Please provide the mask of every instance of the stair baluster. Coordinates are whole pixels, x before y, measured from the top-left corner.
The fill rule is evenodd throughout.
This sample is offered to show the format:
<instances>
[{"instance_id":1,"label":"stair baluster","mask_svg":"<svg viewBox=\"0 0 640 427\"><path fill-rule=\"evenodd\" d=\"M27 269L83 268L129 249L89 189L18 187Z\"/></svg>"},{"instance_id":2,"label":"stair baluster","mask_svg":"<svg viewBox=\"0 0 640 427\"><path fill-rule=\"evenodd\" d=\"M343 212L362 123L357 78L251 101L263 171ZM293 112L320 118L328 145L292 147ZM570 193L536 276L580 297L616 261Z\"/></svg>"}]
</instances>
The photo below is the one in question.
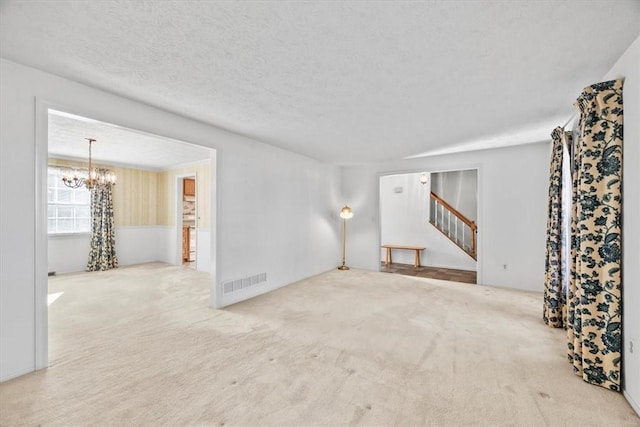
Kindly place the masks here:
<instances>
[{"instance_id":1,"label":"stair baluster","mask_svg":"<svg viewBox=\"0 0 640 427\"><path fill-rule=\"evenodd\" d=\"M477 224L458 211L434 193L431 191L431 200L432 210L429 222L436 227L436 228L475 260L477 260L476 245ZM458 230L458 224L459 222L462 236L460 238ZM453 215L453 229L451 223ZM467 244L467 238L470 240ZM446 214L446 222L445 219L445 212Z\"/></svg>"}]
</instances>

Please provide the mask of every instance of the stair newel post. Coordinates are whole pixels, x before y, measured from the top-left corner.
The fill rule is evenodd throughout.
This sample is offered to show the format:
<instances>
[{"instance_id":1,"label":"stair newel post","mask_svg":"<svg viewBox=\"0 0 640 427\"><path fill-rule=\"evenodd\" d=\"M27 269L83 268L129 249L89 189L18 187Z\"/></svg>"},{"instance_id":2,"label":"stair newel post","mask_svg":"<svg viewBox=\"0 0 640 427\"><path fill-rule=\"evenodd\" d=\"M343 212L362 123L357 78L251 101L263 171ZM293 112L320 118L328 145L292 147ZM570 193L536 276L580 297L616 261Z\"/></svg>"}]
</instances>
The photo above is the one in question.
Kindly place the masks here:
<instances>
[{"instance_id":1,"label":"stair newel post","mask_svg":"<svg viewBox=\"0 0 640 427\"><path fill-rule=\"evenodd\" d=\"M474 259L476 256L476 232L477 228L475 224L476 223L472 221L473 226L471 228L471 251L473 255Z\"/></svg>"}]
</instances>

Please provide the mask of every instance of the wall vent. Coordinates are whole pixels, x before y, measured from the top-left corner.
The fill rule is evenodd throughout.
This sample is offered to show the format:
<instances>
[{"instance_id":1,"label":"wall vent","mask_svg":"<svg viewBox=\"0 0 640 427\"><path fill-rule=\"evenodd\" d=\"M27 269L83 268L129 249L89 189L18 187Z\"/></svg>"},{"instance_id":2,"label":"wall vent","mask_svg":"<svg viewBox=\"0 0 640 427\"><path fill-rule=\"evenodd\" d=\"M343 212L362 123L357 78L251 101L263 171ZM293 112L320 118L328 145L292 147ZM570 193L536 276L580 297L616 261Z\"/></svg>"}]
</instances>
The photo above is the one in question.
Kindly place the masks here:
<instances>
[{"instance_id":1,"label":"wall vent","mask_svg":"<svg viewBox=\"0 0 640 427\"><path fill-rule=\"evenodd\" d=\"M266 282L267 278L267 272L232 280L227 281L223 282L223 294L227 294L235 292L257 285L261 283Z\"/></svg>"}]
</instances>

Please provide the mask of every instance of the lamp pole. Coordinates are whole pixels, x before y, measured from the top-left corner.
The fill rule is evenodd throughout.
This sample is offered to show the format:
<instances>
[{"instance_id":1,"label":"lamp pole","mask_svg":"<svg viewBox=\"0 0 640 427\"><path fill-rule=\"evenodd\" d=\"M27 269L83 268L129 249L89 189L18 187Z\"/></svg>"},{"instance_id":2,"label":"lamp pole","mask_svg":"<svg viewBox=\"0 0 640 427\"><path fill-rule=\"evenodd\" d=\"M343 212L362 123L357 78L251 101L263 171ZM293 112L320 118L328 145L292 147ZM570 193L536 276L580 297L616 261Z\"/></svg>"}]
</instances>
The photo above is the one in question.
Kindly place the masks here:
<instances>
[{"instance_id":1,"label":"lamp pole","mask_svg":"<svg viewBox=\"0 0 640 427\"><path fill-rule=\"evenodd\" d=\"M340 270L349 270L349 268L346 264L346 220L353 216L353 212L349 206L345 205L340 212L340 216L343 220L342 253L342 264L337 268Z\"/></svg>"},{"instance_id":2,"label":"lamp pole","mask_svg":"<svg viewBox=\"0 0 640 427\"><path fill-rule=\"evenodd\" d=\"M337 268L340 270L349 270L349 268L346 264L346 220L347 219L343 218L343 229L342 250L342 265Z\"/></svg>"}]
</instances>

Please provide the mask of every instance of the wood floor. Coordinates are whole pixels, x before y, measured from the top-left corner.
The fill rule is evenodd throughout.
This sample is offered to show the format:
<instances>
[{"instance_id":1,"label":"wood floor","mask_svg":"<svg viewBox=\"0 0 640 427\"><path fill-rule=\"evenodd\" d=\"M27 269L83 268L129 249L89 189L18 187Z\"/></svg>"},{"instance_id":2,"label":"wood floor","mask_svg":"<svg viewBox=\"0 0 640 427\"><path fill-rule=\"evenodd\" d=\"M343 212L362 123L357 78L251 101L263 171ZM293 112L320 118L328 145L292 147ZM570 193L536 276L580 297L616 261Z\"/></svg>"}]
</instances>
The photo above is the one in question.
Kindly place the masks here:
<instances>
[{"instance_id":1,"label":"wood floor","mask_svg":"<svg viewBox=\"0 0 640 427\"><path fill-rule=\"evenodd\" d=\"M397 263L392 263L388 265L384 262L381 262L381 272L400 274L410 276L436 279L452 281L473 284L477 284L477 273L474 271L452 269L422 266L420 267L414 267L413 265Z\"/></svg>"}]
</instances>

